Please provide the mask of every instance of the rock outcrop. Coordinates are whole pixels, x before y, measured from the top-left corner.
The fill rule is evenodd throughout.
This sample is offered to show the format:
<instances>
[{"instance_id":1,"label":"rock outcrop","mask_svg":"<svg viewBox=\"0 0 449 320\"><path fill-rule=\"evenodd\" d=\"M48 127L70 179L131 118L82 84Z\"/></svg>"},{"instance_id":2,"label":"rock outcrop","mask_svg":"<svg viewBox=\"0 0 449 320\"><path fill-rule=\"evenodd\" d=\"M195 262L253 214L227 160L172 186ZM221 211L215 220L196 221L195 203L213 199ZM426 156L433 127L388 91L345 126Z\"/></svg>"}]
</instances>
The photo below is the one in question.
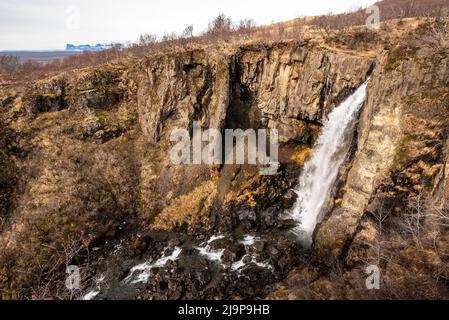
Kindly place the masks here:
<instances>
[{"instance_id":1,"label":"rock outcrop","mask_svg":"<svg viewBox=\"0 0 449 320\"><path fill-rule=\"evenodd\" d=\"M442 41L430 41L429 34L433 27L425 24L417 28L416 32L407 36L401 44L393 45L390 51L379 51L378 61L372 75L367 93L367 98L358 129L357 149L348 165L348 173L342 176L341 188L334 200L335 206L316 230L313 254L316 264L322 268L322 278L318 277L306 284L311 290L295 289L287 293L280 289L278 295L288 294L304 298L330 298L334 297L357 298L439 298L447 296L447 283L438 281L438 277L446 277L448 265L444 242L447 230L444 225L448 218L445 176L447 155L448 72L449 60L446 49L442 50ZM381 290L369 292L364 285L365 270L370 265L379 266L382 278ZM336 271L336 264L343 271L337 279L331 275ZM310 273L308 268L293 274ZM293 275L287 282L297 283ZM354 284L349 289L344 283Z\"/></svg>"}]
</instances>

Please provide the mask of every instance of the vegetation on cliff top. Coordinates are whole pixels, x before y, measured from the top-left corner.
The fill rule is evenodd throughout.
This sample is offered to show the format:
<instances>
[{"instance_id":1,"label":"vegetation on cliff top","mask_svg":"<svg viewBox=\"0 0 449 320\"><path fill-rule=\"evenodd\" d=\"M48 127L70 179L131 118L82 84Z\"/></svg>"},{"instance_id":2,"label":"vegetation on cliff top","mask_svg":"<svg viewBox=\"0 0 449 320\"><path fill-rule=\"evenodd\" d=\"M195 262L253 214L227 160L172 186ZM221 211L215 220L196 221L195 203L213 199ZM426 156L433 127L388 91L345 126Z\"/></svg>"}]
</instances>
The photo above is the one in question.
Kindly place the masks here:
<instances>
[{"instance_id":1,"label":"vegetation on cliff top","mask_svg":"<svg viewBox=\"0 0 449 320\"><path fill-rule=\"evenodd\" d=\"M138 42L127 48L120 44L115 45L112 49L96 52L85 52L79 55L70 56L63 59L43 64L31 61L20 64L16 57L8 56L0 56L0 73L4 78L21 81L39 78L52 73L70 70L83 67L110 63L115 64L126 64L135 59L163 52L209 46L220 46L232 44L236 45L249 42L254 43L260 43L286 41L294 39L315 40L319 38L334 38L335 42L340 42L349 28L364 25L369 14L365 9L361 8L349 13L324 15L315 17L300 18L290 21L277 23L272 25L256 26L252 19L244 19L236 23L232 19L221 14L211 20L208 28L198 36L193 36L193 29L190 25L179 35L173 33L167 34L160 38L151 34L145 34L141 36ZM443 17L448 15L449 7L446 0L384 0L375 4L380 8L382 22L398 19L416 18ZM358 44L363 43L370 39L373 41L376 34L367 30L362 30L348 38L343 42L354 49Z\"/></svg>"}]
</instances>

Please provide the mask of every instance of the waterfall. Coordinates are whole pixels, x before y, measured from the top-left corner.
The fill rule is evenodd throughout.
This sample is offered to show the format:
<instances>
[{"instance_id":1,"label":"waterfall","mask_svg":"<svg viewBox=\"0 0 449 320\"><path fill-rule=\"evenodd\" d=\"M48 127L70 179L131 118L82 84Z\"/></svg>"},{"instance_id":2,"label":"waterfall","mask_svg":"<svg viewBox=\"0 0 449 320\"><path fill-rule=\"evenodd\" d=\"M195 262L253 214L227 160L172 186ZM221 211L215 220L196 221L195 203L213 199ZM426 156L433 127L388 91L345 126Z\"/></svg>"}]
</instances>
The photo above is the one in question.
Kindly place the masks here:
<instances>
[{"instance_id":1,"label":"waterfall","mask_svg":"<svg viewBox=\"0 0 449 320\"><path fill-rule=\"evenodd\" d=\"M300 238L304 245L309 246L312 244L312 236L318 222L319 223L338 176L339 169L344 162L348 154L352 140L352 135L355 124L357 120L358 113L364 102L366 89L368 81L357 89L355 93L348 98L331 112L324 124L323 130L314 148L314 153L304 166L304 170L299 179L299 184L295 190L298 194L298 198L292 213L293 218L298 224L294 231Z\"/></svg>"}]
</instances>

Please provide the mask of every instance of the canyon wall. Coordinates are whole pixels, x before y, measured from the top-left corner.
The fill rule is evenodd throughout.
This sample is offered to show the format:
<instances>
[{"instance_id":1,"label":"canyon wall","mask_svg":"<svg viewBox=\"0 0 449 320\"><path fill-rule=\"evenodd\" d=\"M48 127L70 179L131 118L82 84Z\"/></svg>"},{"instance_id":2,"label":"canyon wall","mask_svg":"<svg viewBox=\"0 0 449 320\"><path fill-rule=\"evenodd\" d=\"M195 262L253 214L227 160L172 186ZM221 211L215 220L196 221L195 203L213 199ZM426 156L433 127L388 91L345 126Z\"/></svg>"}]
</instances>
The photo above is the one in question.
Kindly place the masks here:
<instances>
[{"instance_id":1,"label":"canyon wall","mask_svg":"<svg viewBox=\"0 0 449 320\"><path fill-rule=\"evenodd\" d=\"M126 65L111 65L71 71L30 84L26 88L6 86L1 91L1 131L0 150L2 169L0 173L0 290L3 298L39 297L48 294L64 298L65 263L70 259L91 272L84 280L89 287L93 274L109 269L115 284L132 263L159 248L164 241L169 243L201 241L219 231L237 238L251 232L277 231L261 250L272 262L275 276L269 280L273 297L316 298L328 284L326 268L342 264L346 272L340 278L357 280L367 263L377 263L387 271L386 281L393 278L403 264L389 265L384 258L374 254L376 245L402 237L415 242L407 248L390 247L392 253L415 249L409 256L431 260L426 266L446 275L446 247L437 253L426 247L427 242L413 234L424 215L421 210L416 227L412 221L408 232L400 228L409 219L410 203L433 204L432 210L443 210L447 198L448 56L444 45L430 43L422 48L393 43L387 48L376 45L376 51L345 50L301 41L283 43L248 45L169 52ZM291 191L316 140L327 114L360 86L371 75L370 84L351 154L342 170L328 214L315 233L315 244L309 260L284 233L291 223L283 218L294 203L295 196ZM274 176L261 177L256 166L191 166L175 165L169 160L170 134L175 128L191 130L194 121L199 121L203 129L279 129L281 170ZM192 289L193 283L182 290L173 289L188 276L197 279L197 275L183 272L176 285L170 285L160 297L236 297L238 290L227 292ZM260 291L257 281L249 281L243 297L266 297L270 290ZM436 244L444 242L443 224L427 225L424 237L437 234ZM312 276L311 283L297 284L297 274ZM336 282L335 297L349 295ZM228 252L232 259L237 259L239 248ZM408 37L425 37L423 30Z\"/></svg>"}]
</instances>

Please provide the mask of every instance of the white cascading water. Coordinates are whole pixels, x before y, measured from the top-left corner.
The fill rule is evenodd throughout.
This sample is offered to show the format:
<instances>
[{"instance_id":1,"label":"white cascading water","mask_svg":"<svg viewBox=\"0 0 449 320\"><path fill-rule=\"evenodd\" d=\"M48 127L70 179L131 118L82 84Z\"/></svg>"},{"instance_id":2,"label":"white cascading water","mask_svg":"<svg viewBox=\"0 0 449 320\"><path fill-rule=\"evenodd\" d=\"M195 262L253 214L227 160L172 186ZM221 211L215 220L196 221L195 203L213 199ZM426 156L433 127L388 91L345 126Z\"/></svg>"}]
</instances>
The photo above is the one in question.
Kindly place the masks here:
<instances>
[{"instance_id":1,"label":"white cascading water","mask_svg":"<svg viewBox=\"0 0 449 320\"><path fill-rule=\"evenodd\" d=\"M312 236L316 226L320 222L321 216L337 179L339 170L349 152L354 125L357 120L358 113L364 102L368 80L357 89L355 93L348 98L330 113L324 125L323 130L314 148L314 153L310 159L305 164L304 170L299 179L299 184L295 190L298 194L298 198L293 210L293 219L298 222L298 226L294 230L306 247L312 245Z\"/></svg>"}]
</instances>

